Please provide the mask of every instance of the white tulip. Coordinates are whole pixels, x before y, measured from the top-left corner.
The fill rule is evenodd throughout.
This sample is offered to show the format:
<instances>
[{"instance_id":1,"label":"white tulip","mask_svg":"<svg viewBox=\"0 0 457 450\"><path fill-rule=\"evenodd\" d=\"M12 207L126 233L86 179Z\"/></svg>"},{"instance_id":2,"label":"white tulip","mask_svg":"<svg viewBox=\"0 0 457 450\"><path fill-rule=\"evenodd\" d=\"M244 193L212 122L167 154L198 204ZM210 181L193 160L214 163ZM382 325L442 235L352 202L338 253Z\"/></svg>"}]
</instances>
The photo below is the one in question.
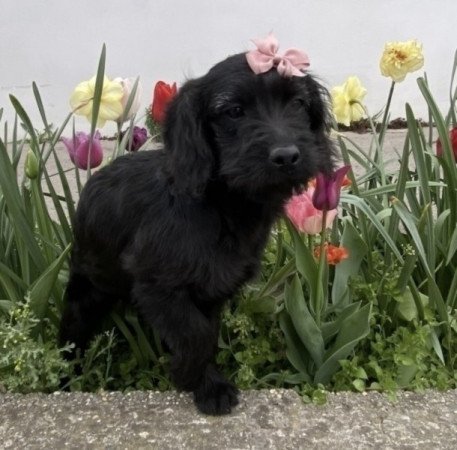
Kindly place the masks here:
<instances>
[{"instance_id":1,"label":"white tulip","mask_svg":"<svg viewBox=\"0 0 457 450\"><path fill-rule=\"evenodd\" d=\"M119 77L114 80L118 82L122 85L123 91L123 95L122 102L123 112L120 116L118 120L119 121L123 120L124 122L130 120L138 111L140 107L141 99L142 87L140 82L138 82L137 88L132 102L128 112L125 109L129 100L131 94L136 80L135 78L121 78Z\"/></svg>"}]
</instances>

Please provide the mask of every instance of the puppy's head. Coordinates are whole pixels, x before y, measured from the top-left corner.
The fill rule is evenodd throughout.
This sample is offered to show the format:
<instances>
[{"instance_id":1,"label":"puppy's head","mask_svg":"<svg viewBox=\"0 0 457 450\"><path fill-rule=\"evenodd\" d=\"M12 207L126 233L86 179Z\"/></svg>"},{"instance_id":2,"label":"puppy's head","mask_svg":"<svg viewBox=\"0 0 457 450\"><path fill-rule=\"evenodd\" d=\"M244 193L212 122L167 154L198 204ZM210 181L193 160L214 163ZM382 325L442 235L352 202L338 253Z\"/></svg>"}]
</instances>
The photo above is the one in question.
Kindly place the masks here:
<instances>
[{"instance_id":1,"label":"puppy's head","mask_svg":"<svg viewBox=\"0 0 457 450\"><path fill-rule=\"evenodd\" d=\"M170 153L170 170L176 186L195 195L203 194L210 179L225 183L228 188L256 196L278 194L286 197L319 172L329 172L332 168L333 148L327 135L330 121L329 105L327 91L311 76L285 78L279 75L276 69L257 75L248 67L245 54L237 54L216 65L203 77L186 83L170 106L165 126L165 147Z\"/></svg>"}]
</instances>

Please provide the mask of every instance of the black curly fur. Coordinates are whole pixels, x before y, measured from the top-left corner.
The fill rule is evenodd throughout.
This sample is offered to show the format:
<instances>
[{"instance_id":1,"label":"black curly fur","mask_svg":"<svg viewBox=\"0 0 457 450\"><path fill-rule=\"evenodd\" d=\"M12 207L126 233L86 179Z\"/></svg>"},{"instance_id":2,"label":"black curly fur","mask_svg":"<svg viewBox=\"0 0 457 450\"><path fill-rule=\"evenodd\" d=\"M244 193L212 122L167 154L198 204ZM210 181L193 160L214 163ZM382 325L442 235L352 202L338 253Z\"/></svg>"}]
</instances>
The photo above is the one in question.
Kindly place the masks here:
<instances>
[{"instance_id":1,"label":"black curly fur","mask_svg":"<svg viewBox=\"0 0 457 450\"><path fill-rule=\"evenodd\" d=\"M141 152L120 157L91 177L81 195L74 223L74 242L66 305L61 324L60 341L69 342L84 350L97 325L117 300L131 302L146 321L156 329L172 353L171 374L176 387L193 391L196 404L203 413L226 414L237 404L237 390L214 367L221 308L258 270L262 252L274 222L282 212L285 201L319 171L327 172L332 169L333 148L327 136L329 117L326 91L312 76L281 78L275 69L257 76L248 67L244 54L237 54L216 65L203 78L187 81L169 107L165 125L163 150Z\"/></svg>"}]
</instances>

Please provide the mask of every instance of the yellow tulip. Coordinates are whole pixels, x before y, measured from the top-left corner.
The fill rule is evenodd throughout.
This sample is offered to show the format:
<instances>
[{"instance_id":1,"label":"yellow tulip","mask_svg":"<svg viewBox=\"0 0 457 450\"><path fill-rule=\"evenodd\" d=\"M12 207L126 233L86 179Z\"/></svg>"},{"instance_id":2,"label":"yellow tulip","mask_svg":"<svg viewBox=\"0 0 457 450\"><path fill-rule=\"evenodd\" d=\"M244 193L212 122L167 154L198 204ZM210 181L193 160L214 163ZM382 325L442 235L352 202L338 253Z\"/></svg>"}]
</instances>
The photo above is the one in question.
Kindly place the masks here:
<instances>
[{"instance_id":1,"label":"yellow tulip","mask_svg":"<svg viewBox=\"0 0 457 450\"><path fill-rule=\"evenodd\" d=\"M413 72L421 68L424 63L424 58L422 52L422 45L413 39L405 42L390 42L386 43L383 54L380 61L380 67L382 75L389 77L395 82L402 82L408 73Z\"/></svg>"},{"instance_id":2,"label":"yellow tulip","mask_svg":"<svg viewBox=\"0 0 457 450\"><path fill-rule=\"evenodd\" d=\"M103 81L103 85L99 112L97 122L97 127L103 127L107 120L117 120L121 115L123 111L122 100L124 93L121 83L117 81L111 81L105 76ZM77 85L70 98L70 104L75 114L86 116L90 122L92 118L93 101L95 88L95 76L89 80L82 82Z\"/></svg>"},{"instance_id":3,"label":"yellow tulip","mask_svg":"<svg viewBox=\"0 0 457 450\"><path fill-rule=\"evenodd\" d=\"M367 91L362 85L358 77L352 76L347 79L343 85L332 87L331 93L334 115L337 122L349 126L352 121L360 120L365 114L364 108L360 104L363 100Z\"/></svg>"}]
</instances>

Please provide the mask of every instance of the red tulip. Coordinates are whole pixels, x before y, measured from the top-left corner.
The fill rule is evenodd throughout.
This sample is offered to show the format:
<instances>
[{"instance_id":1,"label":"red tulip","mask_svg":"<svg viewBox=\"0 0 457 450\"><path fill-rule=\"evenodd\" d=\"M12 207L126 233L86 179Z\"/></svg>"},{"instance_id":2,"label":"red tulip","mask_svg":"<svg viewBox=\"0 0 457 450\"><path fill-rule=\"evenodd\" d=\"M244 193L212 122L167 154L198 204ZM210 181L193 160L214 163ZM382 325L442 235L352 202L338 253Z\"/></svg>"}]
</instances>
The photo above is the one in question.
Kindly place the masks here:
<instances>
[{"instance_id":1,"label":"red tulip","mask_svg":"<svg viewBox=\"0 0 457 450\"><path fill-rule=\"evenodd\" d=\"M341 168L329 175L319 173L316 178L316 186L312 200L315 208L322 211L325 210L331 210L337 208L339 201L341 188L346 174L350 170L351 166L348 165Z\"/></svg>"},{"instance_id":2,"label":"red tulip","mask_svg":"<svg viewBox=\"0 0 457 450\"><path fill-rule=\"evenodd\" d=\"M158 81L155 85L151 110L152 119L159 124L164 124L166 109L169 103L176 94L177 92L177 86L174 82L172 86L162 81Z\"/></svg>"},{"instance_id":3,"label":"red tulip","mask_svg":"<svg viewBox=\"0 0 457 450\"><path fill-rule=\"evenodd\" d=\"M451 142L451 146L454 154L455 159L457 160L457 126L455 126L449 133L449 137ZM436 144L436 153L438 157L442 157L443 155L443 151L442 144L439 138L438 137Z\"/></svg>"}]
</instances>

